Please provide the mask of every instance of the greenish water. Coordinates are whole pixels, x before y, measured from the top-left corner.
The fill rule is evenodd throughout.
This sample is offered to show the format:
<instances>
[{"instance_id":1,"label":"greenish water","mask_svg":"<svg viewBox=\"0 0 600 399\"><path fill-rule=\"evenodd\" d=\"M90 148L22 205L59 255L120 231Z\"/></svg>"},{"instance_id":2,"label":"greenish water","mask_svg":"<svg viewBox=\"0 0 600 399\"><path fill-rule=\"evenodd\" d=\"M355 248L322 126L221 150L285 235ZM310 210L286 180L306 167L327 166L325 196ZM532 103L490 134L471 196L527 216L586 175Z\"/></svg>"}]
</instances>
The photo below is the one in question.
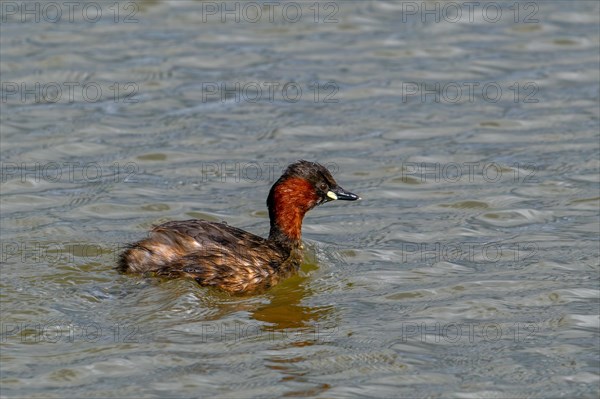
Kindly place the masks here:
<instances>
[{"instance_id":1,"label":"greenish water","mask_svg":"<svg viewBox=\"0 0 600 399\"><path fill-rule=\"evenodd\" d=\"M25 10L22 2L3 2L0 29L1 109L1 396L6 398L205 397L428 397L432 398L597 397L599 390L599 85L599 5L594 1L482 3L472 9L435 2L291 2L268 5L183 1L80 3L71 13L63 3ZM267 192L282 168L298 158L327 163L340 185L364 198L358 203L329 203L309 213L302 228L307 255L301 273L261 295L234 297L184 281L166 281L119 275L114 270L116 256L126 243L142 238L153 224L175 219L198 218L221 220L263 236L268 233Z\"/></svg>"}]
</instances>

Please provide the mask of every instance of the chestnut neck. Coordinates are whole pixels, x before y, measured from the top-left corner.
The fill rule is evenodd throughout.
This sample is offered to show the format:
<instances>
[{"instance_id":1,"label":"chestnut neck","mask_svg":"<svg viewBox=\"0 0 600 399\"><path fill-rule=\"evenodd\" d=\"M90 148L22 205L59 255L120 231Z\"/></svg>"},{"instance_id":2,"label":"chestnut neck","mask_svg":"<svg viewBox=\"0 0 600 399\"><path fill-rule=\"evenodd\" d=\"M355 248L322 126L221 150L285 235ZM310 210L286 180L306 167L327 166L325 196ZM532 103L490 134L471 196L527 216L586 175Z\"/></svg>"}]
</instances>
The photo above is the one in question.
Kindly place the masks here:
<instances>
[{"instance_id":1,"label":"chestnut neck","mask_svg":"<svg viewBox=\"0 0 600 399\"><path fill-rule=\"evenodd\" d=\"M301 243L301 230L303 218L307 211L313 208L317 203L318 197L311 183L304 179L299 177L289 177L285 178L281 178L271 189L267 203L269 208L270 224L270 230L269 239L286 248L300 247Z\"/></svg>"}]
</instances>

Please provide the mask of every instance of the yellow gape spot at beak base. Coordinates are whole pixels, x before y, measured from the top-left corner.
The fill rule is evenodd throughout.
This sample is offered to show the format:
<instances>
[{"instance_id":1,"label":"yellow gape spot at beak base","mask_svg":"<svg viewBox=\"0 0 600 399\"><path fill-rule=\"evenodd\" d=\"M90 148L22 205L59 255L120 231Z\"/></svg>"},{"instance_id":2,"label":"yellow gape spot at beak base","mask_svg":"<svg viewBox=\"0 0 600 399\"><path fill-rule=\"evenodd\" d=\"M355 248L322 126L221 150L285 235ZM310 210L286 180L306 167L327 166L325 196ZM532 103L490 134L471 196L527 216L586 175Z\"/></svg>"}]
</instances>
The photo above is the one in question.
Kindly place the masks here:
<instances>
[{"instance_id":1,"label":"yellow gape spot at beak base","mask_svg":"<svg viewBox=\"0 0 600 399\"><path fill-rule=\"evenodd\" d=\"M333 200L337 200L338 198L338 197L334 192L330 191L328 191L326 195L328 195L326 196Z\"/></svg>"}]
</instances>

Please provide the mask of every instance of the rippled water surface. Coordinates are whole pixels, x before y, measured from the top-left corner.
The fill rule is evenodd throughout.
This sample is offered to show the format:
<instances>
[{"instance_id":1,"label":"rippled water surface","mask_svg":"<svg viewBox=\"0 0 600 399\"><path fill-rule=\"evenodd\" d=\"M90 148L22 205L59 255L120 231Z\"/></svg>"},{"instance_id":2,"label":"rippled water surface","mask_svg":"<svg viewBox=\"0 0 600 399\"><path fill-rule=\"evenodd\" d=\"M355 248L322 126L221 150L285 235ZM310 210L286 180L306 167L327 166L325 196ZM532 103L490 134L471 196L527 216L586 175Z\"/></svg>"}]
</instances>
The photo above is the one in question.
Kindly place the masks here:
<instances>
[{"instance_id":1,"label":"rippled water surface","mask_svg":"<svg viewBox=\"0 0 600 399\"><path fill-rule=\"evenodd\" d=\"M1 29L2 112L1 397L51 398L158 397L428 397L432 398L597 397L599 389L599 20L597 1L481 3L472 10L434 2L277 3L269 5L184 1L77 3L72 15L61 1L27 13L22 2L2 2ZM303 229L306 257L300 274L258 296L231 296L190 282L123 276L114 271L115 259L124 244L143 237L151 225L173 219L201 218L227 222L263 236L269 231L265 195L285 164L301 158L327 163L342 186L364 197L359 203L330 203L308 213Z\"/></svg>"}]
</instances>

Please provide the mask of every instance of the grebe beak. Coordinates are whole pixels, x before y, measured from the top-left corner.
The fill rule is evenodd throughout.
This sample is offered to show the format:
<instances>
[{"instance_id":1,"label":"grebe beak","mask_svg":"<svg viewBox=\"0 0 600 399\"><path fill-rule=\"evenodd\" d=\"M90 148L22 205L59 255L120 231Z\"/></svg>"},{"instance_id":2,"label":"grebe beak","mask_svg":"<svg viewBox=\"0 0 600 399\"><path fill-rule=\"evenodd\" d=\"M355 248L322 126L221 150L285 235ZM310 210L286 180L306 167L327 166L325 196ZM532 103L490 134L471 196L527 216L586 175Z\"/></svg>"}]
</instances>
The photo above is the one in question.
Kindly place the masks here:
<instances>
[{"instance_id":1,"label":"grebe beak","mask_svg":"<svg viewBox=\"0 0 600 399\"><path fill-rule=\"evenodd\" d=\"M342 188L338 186L327 192L327 197L328 197L327 201L336 200L345 200L354 201L362 198L359 197L359 196L350 192L346 191Z\"/></svg>"}]
</instances>

